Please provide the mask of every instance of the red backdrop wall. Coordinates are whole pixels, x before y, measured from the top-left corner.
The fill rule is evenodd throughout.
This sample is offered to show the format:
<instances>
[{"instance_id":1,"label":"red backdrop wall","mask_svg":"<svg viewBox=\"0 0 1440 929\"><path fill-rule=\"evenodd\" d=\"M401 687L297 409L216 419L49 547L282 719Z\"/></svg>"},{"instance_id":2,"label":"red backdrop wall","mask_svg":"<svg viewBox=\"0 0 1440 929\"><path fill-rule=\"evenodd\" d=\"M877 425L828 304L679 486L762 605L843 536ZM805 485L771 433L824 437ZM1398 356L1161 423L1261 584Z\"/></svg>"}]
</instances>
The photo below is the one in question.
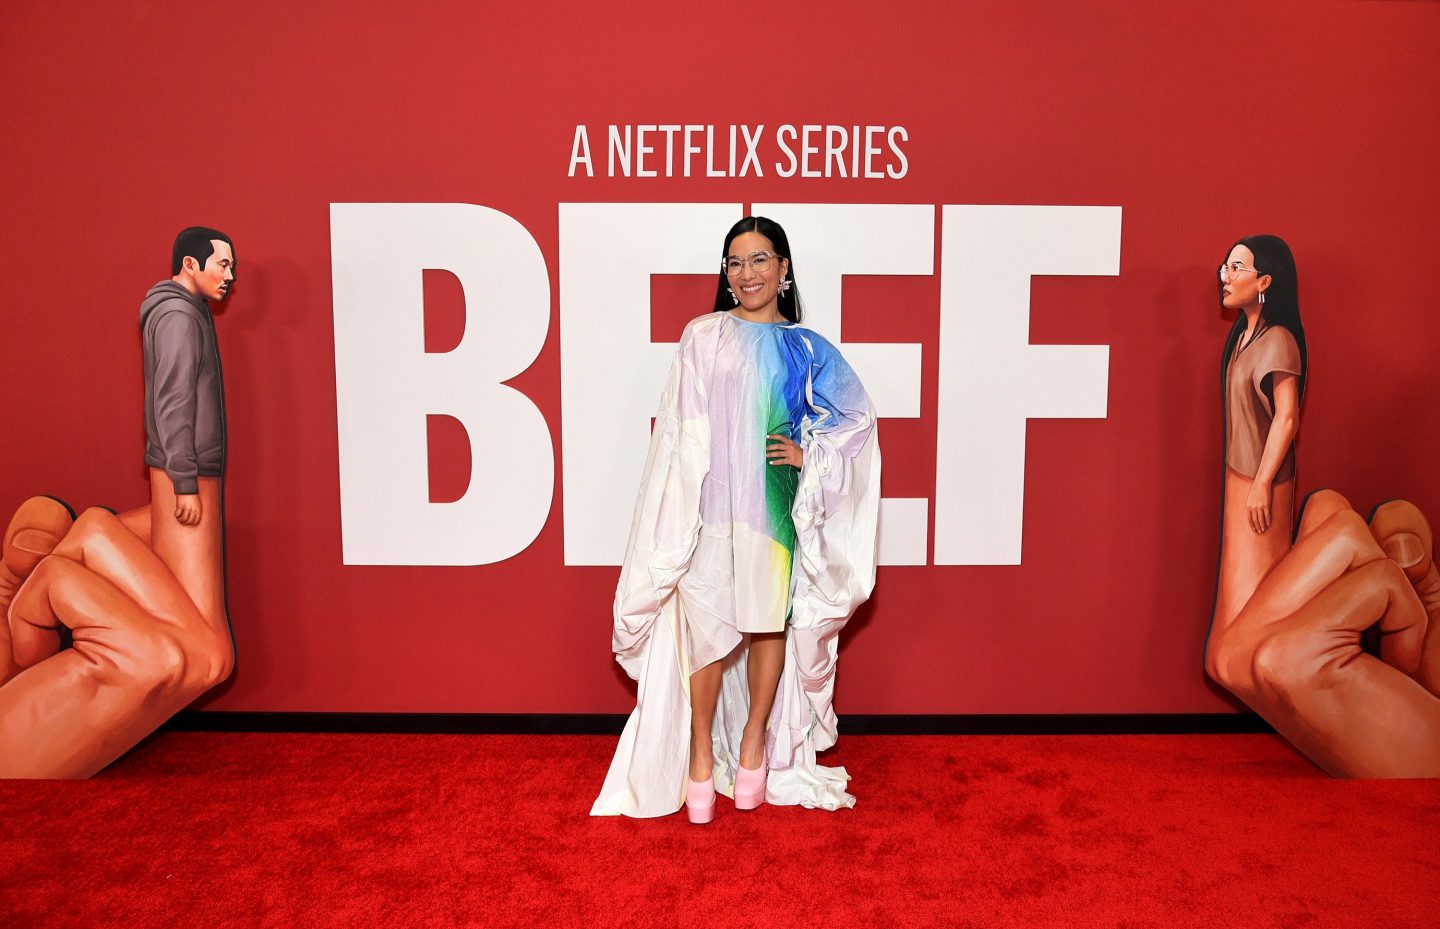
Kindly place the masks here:
<instances>
[{"instance_id":1,"label":"red backdrop wall","mask_svg":"<svg viewBox=\"0 0 1440 929\"><path fill-rule=\"evenodd\" d=\"M341 564L329 222L331 202L472 202L507 212L536 236L557 292L557 203L573 201L673 201L1119 205L1124 210L1119 276L1034 280L1030 341L1110 345L1108 418L1032 421L1028 434L1022 565L885 567L844 648L838 707L850 713L1204 712L1232 707L1200 673L1217 553L1221 445L1217 357L1228 326L1217 308L1214 269L1237 236L1262 231L1285 236L1297 255L1312 368L1300 443L1300 491L1333 485L1361 507L1402 496L1440 517L1436 223L1440 210L1440 5L1415 3L1191 4L914 3L720 6L689 14L661 4L551 4L361 3L330 11L264 1L242 5L57 3L0 7L4 250L0 250L0 509L38 492L125 508L144 502L137 306L146 287L165 276L172 235L192 222L218 226L236 238L241 284L219 318L232 438L228 498L232 615L239 646L238 672L207 704L231 710L617 712L633 697L607 652L615 568L563 566L558 322L534 366L512 382L545 412L557 451L556 498L541 536L514 559L479 567L366 567ZM904 125L909 172L895 179L566 177L574 126L655 123ZM923 343L922 418L884 423L887 496L930 497L934 488L939 277L847 279L845 339ZM712 283L656 281L657 315L704 311ZM437 485L463 451L443 435L436 448ZM473 436L475 454L503 454L499 437Z\"/></svg>"}]
</instances>

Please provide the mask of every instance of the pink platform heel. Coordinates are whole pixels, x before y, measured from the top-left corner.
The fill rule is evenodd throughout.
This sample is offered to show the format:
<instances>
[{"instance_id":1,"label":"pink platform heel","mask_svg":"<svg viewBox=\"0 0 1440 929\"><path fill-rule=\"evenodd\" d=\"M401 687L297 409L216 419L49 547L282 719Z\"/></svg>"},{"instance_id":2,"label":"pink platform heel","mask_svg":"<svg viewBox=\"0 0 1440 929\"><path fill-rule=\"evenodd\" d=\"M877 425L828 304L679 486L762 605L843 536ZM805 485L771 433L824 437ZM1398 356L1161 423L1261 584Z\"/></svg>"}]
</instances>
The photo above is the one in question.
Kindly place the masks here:
<instances>
[{"instance_id":1,"label":"pink platform heel","mask_svg":"<svg viewBox=\"0 0 1440 929\"><path fill-rule=\"evenodd\" d=\"M758 769L751 769L738 765L734 786L734 797L735 805L738 810L751 810L761 805L765 801L768 758Z\"/></svg>"},{"instance_id":2,"label":"pink platform heel","mask_svg":"<svg viewBox=\"0 0 1440 929\"><path fill-rule=\"evenodd\" d=\"M707 824L713 819L716 803L713 777L701 782L687 779L686 802L686 810L689 821L693 824Z\"/></svg>"}]
</instances>

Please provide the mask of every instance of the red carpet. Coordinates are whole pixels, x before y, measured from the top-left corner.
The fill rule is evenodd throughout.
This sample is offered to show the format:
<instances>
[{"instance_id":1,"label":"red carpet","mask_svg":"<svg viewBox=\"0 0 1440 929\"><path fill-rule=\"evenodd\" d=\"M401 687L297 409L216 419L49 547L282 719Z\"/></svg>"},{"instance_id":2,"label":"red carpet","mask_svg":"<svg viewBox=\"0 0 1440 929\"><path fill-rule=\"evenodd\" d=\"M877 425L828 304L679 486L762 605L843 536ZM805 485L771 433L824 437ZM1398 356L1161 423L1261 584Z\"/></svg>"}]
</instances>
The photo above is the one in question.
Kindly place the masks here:
<instances>
[{"instance_id":1,"label":"red carpet","mask_svg":"<svg viewBox=\"0 0 1440 929\"><path fill-rule=\"evenodd\" d=\"M90 782L0 782L0 927L466 927L471 926L1044 927L1287 927L1440 927L1440 781L1336 781L1323 775L1273 736L845 737L829 762L849 766L860 805L838 814L766 807L743 815L722 799L715 824L693 828L679 815L649 822L586 816L616 739L573 736L298 735L171 732L157 736Z\"/></svg>"}]
</instances>

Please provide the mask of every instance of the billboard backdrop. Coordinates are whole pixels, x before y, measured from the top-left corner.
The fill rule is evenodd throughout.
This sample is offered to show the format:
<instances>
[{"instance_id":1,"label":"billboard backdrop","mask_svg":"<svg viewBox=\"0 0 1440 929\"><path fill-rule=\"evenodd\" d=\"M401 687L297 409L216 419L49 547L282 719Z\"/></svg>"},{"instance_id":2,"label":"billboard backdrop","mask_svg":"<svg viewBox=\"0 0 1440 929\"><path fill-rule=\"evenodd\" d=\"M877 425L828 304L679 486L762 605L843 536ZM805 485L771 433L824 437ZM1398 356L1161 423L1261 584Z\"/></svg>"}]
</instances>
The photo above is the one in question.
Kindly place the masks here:
<instances>
[{"instance_id":1,"label":"billboard backdrop","mask_svg":"<svg viewBox=\"0 0 1440 929\"><path fill-rule=\"evenodd\" d=\"M1294 248L1311 362L1298 448L1299 492L1331 485L1363 509L1397 496L1440 514L1435 226L1440 210L1440 8L1432 4L826 4L804 10L553 5L542 22L523 4L359 5L332 12L261 3L234 9L72 3L0 10L0 80L7 92L0 164L5 183L0 506L40 493L125 509L145 502L138 302L167 267L173 234L199 222L235 239L238 285L216 320L225 365L230 451L226 507L236 672L205 704L218 710L622 712L634 696L607 652L616 566L664 366L686 320L710 307L723 231L744 212L762 210L787 225L813 324L842 345L876 397L885 466L882 557L875 594L848 628L836 705L849 713L1206 712L1235 706L1202 676L1201 651L1214 591L1222 456L1219 355L1229 325L1218 307L1215 268L1238 236L1273 231Z\"/></svg>"}]
</instances>

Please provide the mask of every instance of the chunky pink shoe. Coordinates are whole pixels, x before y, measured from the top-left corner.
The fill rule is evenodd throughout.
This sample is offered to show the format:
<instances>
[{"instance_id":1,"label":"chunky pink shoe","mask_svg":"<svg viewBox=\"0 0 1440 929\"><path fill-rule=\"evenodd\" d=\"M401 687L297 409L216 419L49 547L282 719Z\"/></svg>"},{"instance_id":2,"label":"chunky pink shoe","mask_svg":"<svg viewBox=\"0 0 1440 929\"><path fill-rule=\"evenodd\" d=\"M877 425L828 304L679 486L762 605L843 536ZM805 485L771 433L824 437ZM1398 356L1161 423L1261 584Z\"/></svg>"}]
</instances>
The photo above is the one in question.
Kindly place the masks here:
<instances>
[{"instance_id":1,"label":"chunky pink shoe","mask_svg":"<svg viewBox=\"0 0 1440 929\"><path fill-rule=\"evenodd\" d=\"M707 824L713 819L716 803L713 777L701 782L687 779L686 802L686 811L690 822L694 824Z\"/></svg>"},{"instance_id":2,"label":"chunky pink shoe","mask_svg":"<svg viewBox=\"0 0 1440 929\"><path fill-rule=\"evenodd\" d=\"M734 799L736 808L740 810L749 810L757 808L764 802L766 791L767 763L763 762L758 769L749 769L737 764L737 772L734 787Z\"/></svg>"}]
</instances>

